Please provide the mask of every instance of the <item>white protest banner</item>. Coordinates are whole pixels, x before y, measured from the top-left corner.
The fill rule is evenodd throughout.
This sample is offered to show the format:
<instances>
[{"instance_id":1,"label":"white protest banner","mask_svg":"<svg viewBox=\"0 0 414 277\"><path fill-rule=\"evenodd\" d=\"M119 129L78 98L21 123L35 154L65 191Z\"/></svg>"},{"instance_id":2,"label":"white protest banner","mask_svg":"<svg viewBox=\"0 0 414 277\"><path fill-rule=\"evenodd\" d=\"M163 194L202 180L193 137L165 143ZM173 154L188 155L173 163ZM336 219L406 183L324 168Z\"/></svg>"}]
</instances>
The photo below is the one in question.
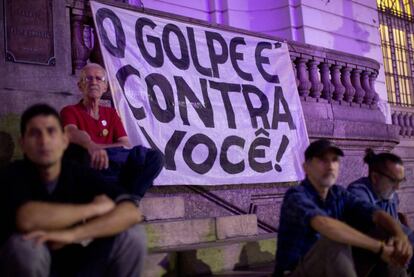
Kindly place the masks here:
<instances>
[{"instance_id":1,"label":"white protest banner","mask_svg":"<svg viewBox=\"0 0 414 277\"><path fill-rule=\"evenodd\" d=\"M178 185L182 184L203 185L265 183L295 181L303 178L302 167L303 153L309 142L291 63L286 43L218 29L91 1L93 15L116 109L119 113L132 143L155 147L164 153L166 162L165 167L156 181L157 185Z\"/></svg>"}]
</instances>

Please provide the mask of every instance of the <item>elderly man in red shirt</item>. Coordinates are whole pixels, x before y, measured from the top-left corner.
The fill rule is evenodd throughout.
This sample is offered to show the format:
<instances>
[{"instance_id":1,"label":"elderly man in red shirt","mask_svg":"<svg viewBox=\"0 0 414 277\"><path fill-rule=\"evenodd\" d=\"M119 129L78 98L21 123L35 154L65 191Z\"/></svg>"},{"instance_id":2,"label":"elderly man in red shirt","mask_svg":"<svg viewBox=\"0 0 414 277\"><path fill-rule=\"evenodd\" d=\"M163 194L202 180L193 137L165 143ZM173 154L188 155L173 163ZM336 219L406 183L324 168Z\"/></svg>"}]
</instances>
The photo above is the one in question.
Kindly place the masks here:
<instances>
[{"instance_id":1,"label":"elderly man in red shirt","mask_svg":"<svg viewBox=\"0 0 414 277\"><path fill-rule=\"evenodd\" d=\"M153 180L157 177L161 170L163 165L163 155L157 150L149 149L142 146L135 146L131 148L130 143L120 118L115 109L108 107L100 106L100 100L102 96L108 89L108 83L105 69L98 64L90 63L85 66L81 71L78 86L83 96L82 100L77 104L64 107L61 112L62 120L71 143L78 146L72 146L72 149L83 149L88 151L87 159L91 166L96 169L101 171L107 181L114 183L119 183L139 199L143 197L147 189L152 186Z\"/></svg>"}]
</instances>

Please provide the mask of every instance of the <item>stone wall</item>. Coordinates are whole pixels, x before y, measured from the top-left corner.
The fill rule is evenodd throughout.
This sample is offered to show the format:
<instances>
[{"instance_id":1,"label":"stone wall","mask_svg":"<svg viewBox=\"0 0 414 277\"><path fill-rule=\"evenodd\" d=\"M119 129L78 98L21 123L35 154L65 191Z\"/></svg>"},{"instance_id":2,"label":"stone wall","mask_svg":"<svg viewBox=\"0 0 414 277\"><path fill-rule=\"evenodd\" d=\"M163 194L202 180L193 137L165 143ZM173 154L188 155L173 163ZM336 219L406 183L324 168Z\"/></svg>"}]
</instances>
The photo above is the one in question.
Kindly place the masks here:
<instances>
[{"instance_id":1,"label":"stone wall","mask_svg":"<svg viewBox=\"0 0 414 277\"><path fill-rule=\"evenodd\" d=\"M0 159L0 164L9 156L16 158L21 156L17 141L19 134L18 124L20 114L29 106L35 103L43 102L50 104L59 110L63 106L78 99L78 95L76 87L76 78L72 69L70 40L70 17L64 0L56 0L52 1L53 9L53 33L54 43L55 65L44 65L7 61L5 55L5 29L5 20L0 20L0 67ZM4 15L5 1L0 1L0 14ZM22 12L28 12L23 5Z\"/></svg>"}]
</instances>

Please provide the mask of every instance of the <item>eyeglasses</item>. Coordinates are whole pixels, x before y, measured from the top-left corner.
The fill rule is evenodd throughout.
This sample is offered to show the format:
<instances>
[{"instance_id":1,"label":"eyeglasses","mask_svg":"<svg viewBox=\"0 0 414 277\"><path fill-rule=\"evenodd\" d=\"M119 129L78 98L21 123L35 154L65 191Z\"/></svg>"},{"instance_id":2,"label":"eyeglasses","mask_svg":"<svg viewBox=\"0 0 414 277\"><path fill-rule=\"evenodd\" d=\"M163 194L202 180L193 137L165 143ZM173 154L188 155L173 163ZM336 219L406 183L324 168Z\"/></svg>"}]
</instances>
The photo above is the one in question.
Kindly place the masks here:
<instances>
[{"instance_id":1,"label":"eyeglasses","mask_svg":"<svg viewBox=\"0 0 414 277\"><path fill-rule=\"evenodd\" d=\"M406 181L406 177L402 178L403 179L398 179L391 176L383 172L378 171L374 171L381 175L386 177L390 180L393 185L397 185L405 181Z\"/></svg>"},{"instance_id":2,"label":"eyeglasses","mask_svg":"<svg viewBox=\"0 0 414 277\"><path fill-rule=\"evenodd\" d=\"M93 82L93 80L96 80L98 82L105 82L106 80L105 76L87 76L83 78L83 81L86 82Z\"/></svg>"}]
</instances>

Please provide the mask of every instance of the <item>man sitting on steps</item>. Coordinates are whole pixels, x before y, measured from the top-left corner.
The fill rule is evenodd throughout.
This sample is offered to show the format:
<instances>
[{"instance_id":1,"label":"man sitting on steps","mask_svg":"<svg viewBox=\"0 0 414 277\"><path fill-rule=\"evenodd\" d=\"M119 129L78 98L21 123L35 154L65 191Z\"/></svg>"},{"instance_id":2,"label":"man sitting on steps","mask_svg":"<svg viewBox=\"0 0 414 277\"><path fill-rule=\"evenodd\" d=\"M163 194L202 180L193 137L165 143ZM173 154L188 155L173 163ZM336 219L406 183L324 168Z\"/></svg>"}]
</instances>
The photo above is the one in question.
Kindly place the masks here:
<instances>
[{"instance_id":1,"label":"man sitting on steps","mask_svg":"<svg viewBox=\"0 0 414 277\"><path fill-rule=\"evenodd\" d=\"M105 184L93 170L68 161L62 161L63 153L68 144L68 139L64 131L57 112L50 105L34 105L23 113L21 121L21 146L26 159L11 164L0 172L0 216L2 223L0 230L0 276L20 276L25 277L38 276L141 276L146 250L146 236L142 225L136 225L143 219L134 198L120 187Z\"/></svg>"},{"instance_id":2,"label":"man sitting on steps","mask_svg":"<svg viewBox=\"0 0 414 277\"><path fill-rule=\"evenodd\" d=\"M372 204L383 210L392 216L396 221L400 222L401 227L409 239L412 246L414 245L414 235L413 230L408 227L408 221L406 217L403 213L399 213L399 198L396 191L400 188L401 183L405 181L405 171L403 162L401 158L394 154L385 152L377 154L371 149L369 147L364 158L364 162L368 165L368 176L360 178L351 183L347 189L359 198ZM362 222L355 221L353 224L363 231L366 232L372 232L372 227ZM409 271L413 272L414 263L412 258L409 268Z\"/></svg>"},{"instance_id":3,"label":"man sitting on steps","mask_svg":"<svg viewBox=\"0 0 414 277\"><path fill-rule=\"evenodd\" d=\"M412 248L407 237L398 223L390 215L371 204L359 199L342 187L335 184L339 173L339 158L344 153L330 141L322 139L312 142L305 152L304 170L306 174L306 179L302 181L300 185L290 188L285 194L281 210L280 221L278 233L275 276L289 276L293 277L310 276L345 276L349 277L364 276L406 276L405 266L412 256ZM363 234L343 221L350 216L359 218L363 222L374 224L387 233L390 237L376 238ZM354 252L363 252L358 259L353 257Z\"/></svg>"},{"instance_id":4,"label":"man sitting on steps","mask_svg":"<svg viewBox=\"0 0 414 277\"><path fill-rule=\"evenodd\" d=\"M62 120L71 143L76 145L88 153L90 160L90 165L95 169L100 170L106 180L113 183L119 183L136 196L138 200L143 197L148 188L152 186L154 180L160 172L164 163L163 155L159 151L139 146L131 147L128 138L121 121L115 109L108 107L100 106L100 101L103 94L108 88L108 84L106 72L99 64L89 63L81 71L78 86L83 96L82 100L78 104L67 106L61 110L61 114ZM76 147L72 145L68 152L68 156L76 152Z\"/></svg>"}]
</instances>

